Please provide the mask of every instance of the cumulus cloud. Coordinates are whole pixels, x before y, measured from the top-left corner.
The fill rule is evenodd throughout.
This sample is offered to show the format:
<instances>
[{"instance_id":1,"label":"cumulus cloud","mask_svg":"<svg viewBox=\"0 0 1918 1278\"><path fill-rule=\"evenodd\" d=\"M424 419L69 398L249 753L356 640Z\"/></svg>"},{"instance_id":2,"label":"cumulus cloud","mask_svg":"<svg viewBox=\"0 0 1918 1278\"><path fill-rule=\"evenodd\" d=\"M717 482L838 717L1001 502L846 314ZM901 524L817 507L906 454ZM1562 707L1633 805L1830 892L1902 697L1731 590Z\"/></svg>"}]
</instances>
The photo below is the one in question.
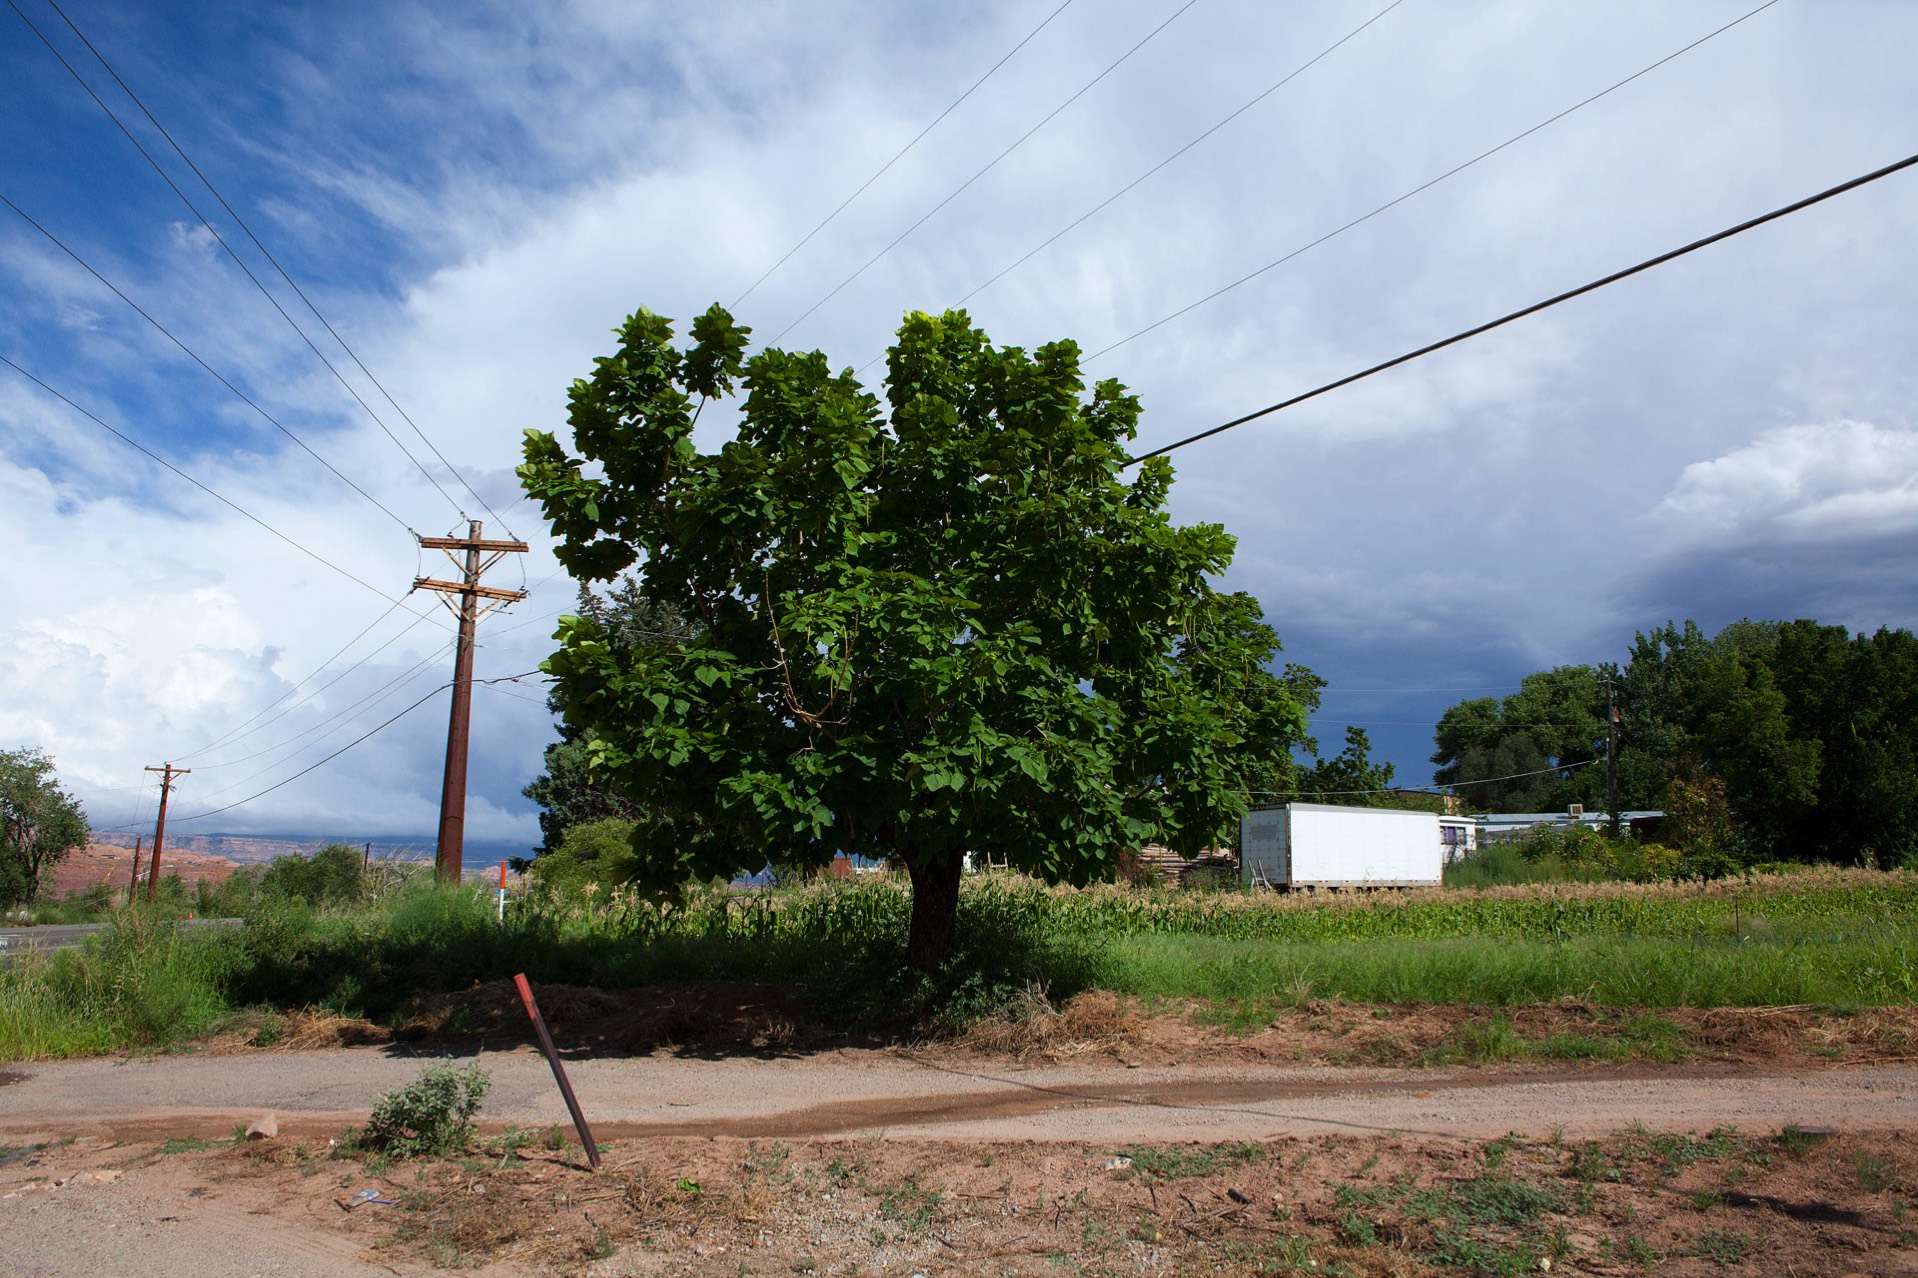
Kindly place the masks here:
<instances>
[{"instance_id":1,"label":"cumulus cloud","mask_svg":"<svg viewBox=\"0 0 1918 1278\"><path fill-rule=\"evenodd\" d=\"M1796 425L1768 431L1747 445L1719 457L1687 466L1657 512L1676 529L1712 534L1828 541L1903 532L1918 524L1918 430L1885 427L1869 422L1843 420L1829 423Z\"/></svg>"},{"instance_id":2,"label":"cumulus cloud","mask_svg":"<svg viewBox=\"0 0 1918 1278\"><path fill-rule=\"evenodd\" d=\"M510 475L522 430L563 426L565 390L640 303L682 319L738 294L1039 20L1027 4L897 10L850 2L697 6L579 2L538 8L393 6L353 18L274 19L134 4L76 10L425 430L535 549L524 570L535 598L481 627L481 676L530 670L571 595ZM1906 617L1911 594L1883 584L1911 521L1910 360L1913 191L1889 183L1574 305L1179 454L1178 516L1222 520L1242 541L1229 585L1261 595L1295 658L1371 686L1502 683L1528 664L1615 656L1630 628L1705 608ZM1143 396L1147 445L1190 432L1380 360L1883 162L1901 149L1911 82L1881 51L1918 37L1918 14L1836 3L1808 16L1781 5L1434 190L1091 363ZM967 304L997 341L1106 346L1731 20L1747 3L1535 6L1514 1L1472 11L1411 2ZM23 551L0 607L0 744L43 743L103 796L139 780L138 768L230 732L344 644L387 606L5 376L0 376L0 532ZM402 589L421 565L405 527L442 532L462 517L397 451L150 174L21 46L0 61L46 110L18 112L53 149L0 178L254 397L400 516L398 524L331 478L29 231L0 231L0 323L9 351L113 422L381 591ZM1215 0L1192 11L806 321L786 341L858 367L883 350L902 310L946 306L1379 9L1368 0L1303 10ZM765 341L1166 16L1164 3L1127 0L1068 11L740 308ZM334 763L218 820L224 829L430 831L445 718L432 702ZM325 723L437 651L445 631L427 622L345 680L195 772L194 801L272 784L391 715L445 676L436 661L335 725ZM551 732L536 689L508 685L477 696L471 823L494 838L531 834L523 786ZM1708 571L1733 548L1794 573ZM1416 776L1428 746L1407 729L1403 774ZM396 614L345 657L351 661L407 623ZM202 48L220 49L218 77L196 71ZM1650 536L1617 528L1651 506ZM1757 434L1752 423L1830 421Z\"/></svg>"}]
</instances>

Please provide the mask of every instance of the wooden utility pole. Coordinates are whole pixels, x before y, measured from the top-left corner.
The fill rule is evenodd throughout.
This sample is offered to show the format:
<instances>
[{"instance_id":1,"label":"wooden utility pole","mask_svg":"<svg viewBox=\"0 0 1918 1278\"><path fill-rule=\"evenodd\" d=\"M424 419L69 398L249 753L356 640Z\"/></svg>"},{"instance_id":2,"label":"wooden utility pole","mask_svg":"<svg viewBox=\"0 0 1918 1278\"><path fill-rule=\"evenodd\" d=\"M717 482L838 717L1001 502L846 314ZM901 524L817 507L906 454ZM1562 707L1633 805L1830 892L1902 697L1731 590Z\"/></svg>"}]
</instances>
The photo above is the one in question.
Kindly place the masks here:
<instances>
[{"instance_id":1,"label":"wooden utility pole","mask_svg":"<svg viewBox=\"0 0 1918 1278\"><path fill-rule=\"evenodd\" d=\"M143 850L143 835L136 835L136 842L129 888L128 905L132 904L136 898L140 879L140 866Z\"/></svg>"},{"instance_id":2,"label":"wooden utility pole","mask_svg":"<svg viewBox=\"0 0 1918 1278\"><path fill-rule=\"evenodd\" d=\"M1616 771L1620 718L1616 697L1616 690L1613 680L1607 675L1605 682L1607 697L1607 714L1606 719L1607 735L1606 772L1609 821L1609 834L1616 839L1620 832L1620 818Z\"/></svg>"},{"instance_id":3,"label":"wooden utility pole","mask_svg":"<svg viewBox=\"0 0 1918 1278\"><path fill-rule=\"evenodd\" d=\"M174 768L169 762L160 767L148 766L145 770L149 772L159 772L163 774L155 834L147 883L146 898L149 904L155 901L164 836L164 829L171 786L175 777L190 774L191 770Z\"/></svg>"},{"instance_id":4,"label":"wooden utility pole","mask_svg":"<svg viewBox=\"0 0 1918 1278\"><path fill-rule=\"evenodd\" d=\"M481 576L507 554L527 552L526 542L482 539L482 521L469 520L468 537L420 537L421 548L445 550L462 572L462 580L455 582L416 577L413 588L433 590L458 599L459 630L449 723L436 858L436 874L442 881L458 883L461 877L474 641L477 620L499 603L523 600L527 592L506 590L480 585Z\"/></svg>"}]
</instances>

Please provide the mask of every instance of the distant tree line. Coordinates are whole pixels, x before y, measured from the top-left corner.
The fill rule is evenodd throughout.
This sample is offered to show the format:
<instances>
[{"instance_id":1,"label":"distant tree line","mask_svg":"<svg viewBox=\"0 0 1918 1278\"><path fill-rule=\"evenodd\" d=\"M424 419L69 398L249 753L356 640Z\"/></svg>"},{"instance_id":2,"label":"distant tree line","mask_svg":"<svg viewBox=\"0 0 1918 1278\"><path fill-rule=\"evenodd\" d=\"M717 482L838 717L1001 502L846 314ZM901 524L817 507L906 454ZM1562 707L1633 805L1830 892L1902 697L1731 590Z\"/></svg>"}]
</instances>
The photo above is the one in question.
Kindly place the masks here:
<instances>
[{"instance_id":1,"label":"distant tree line","mask_svg":"<svg viewBox=\"0 0 1918 1278\"><path fill-rule=\"evenodd\" d=\"M1619 712L1618 792L1622 808L1667 810L1688 842L1714 844L1738 861L1821 861L1889 865L1918 857L1918 638L1902 628L1855 634L1838 625L1743 620L1709 636L1692 621L1638 633L1625 663L1564 666L1528 675L1510 697L1464 700L1447 710L1436 727L1435 780L1458 785L1470 809L1482 811L1551 811L1579 802L1591 809L1606 805L1607 682Z\"/></svg>"}]
</instances>

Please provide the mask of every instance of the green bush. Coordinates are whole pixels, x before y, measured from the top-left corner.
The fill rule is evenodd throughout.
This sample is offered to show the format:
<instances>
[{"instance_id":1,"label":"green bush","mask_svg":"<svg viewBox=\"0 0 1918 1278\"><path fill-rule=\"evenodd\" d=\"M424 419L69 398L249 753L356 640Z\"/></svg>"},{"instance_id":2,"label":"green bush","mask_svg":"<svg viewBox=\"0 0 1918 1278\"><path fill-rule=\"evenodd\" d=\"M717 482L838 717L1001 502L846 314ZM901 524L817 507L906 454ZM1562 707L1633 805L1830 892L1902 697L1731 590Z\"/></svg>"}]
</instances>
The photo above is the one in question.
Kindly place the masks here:
<instances>
[{"instance_id":1,"label":"green bush","mask_svg":"<svg viewBox=\"0 0 1918 1278\"><path fill-rule=\"evenodd\" d=\"M638 869L638 859L631 846L635 822L620 818L606 818L573 825L557 849L540 855L531 862L527 872L541 888L576 896L590 891L604 898L632 880Z\"/></svg>"},{"instance_id":2,"label":"green bush","mask_svg":"<svg viewBox=\"0 0 1918 1278\"><path fill-rule=\"evenodd\" d=\"M362 897L362 851L344 844L335 843L326 846L309 858L299 854L277 858L269 864L259 882L259 893L266 897L297 901L315 907L355 903Z\"/></svg>"},{"instance_id":3,"label":"green bush","mask_svg":"<svg viewBox=\"0 0 1918 1278\"><path fill-rule=\"evenodd\" d=\"M355 1134L356 1143L365 1149L392 1157L452 1154L463 1147L472 1134L474 1119L490 1086L490 1077L476 1062L461 1071L448 1064L426 1065L419 1078L394 1092L377 1095L366 1127Z\"/></svg>"}]
</instances>

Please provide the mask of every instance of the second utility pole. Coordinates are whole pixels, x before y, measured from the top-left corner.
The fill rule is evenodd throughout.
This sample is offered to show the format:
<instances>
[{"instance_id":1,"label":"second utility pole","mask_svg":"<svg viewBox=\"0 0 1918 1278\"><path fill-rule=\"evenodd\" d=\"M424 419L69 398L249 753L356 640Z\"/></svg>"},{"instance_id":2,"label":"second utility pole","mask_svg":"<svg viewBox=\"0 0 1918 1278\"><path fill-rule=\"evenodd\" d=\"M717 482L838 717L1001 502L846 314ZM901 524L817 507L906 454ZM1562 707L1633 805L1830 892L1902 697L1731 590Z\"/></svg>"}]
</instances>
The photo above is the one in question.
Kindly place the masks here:
<instances>
[{"instance_id":1,"label":"second utility pole","mask_svg":"<svg viewBox=\"0 0 1918 1278\"><path fill-rule=\"evenodd\" d=\"M464 818L469 740L474 640L477 621L497 603L523 600L527 592L506 590L480 585L480 577L506 554L527 552L526 542L482 539L481 521L470 519L468 537L420 537L421 547L465 552L454 560L464 571L459 583L417 577L413 587L458 597L459 625L435 864L437 876L443 881L459 883L462 871ZM481 609L480 599L492 601Z\"/></svg>"},{"instance_id":2,"label":"second utility pole","mask_svg":"<svg viewBox=\"0 0 1918 1278\"><path fill-rule=\"evenodd\" d=\"M147 766L145 770L149 772L159 772L163 774L154 842L152 847L150 868L147 880L146 899L150 905L155 900L164 835L164 830L169 794L175 777L190 774L191 770L175 768L169 762L160 767Z\"/></svg>"}]
</instances>

